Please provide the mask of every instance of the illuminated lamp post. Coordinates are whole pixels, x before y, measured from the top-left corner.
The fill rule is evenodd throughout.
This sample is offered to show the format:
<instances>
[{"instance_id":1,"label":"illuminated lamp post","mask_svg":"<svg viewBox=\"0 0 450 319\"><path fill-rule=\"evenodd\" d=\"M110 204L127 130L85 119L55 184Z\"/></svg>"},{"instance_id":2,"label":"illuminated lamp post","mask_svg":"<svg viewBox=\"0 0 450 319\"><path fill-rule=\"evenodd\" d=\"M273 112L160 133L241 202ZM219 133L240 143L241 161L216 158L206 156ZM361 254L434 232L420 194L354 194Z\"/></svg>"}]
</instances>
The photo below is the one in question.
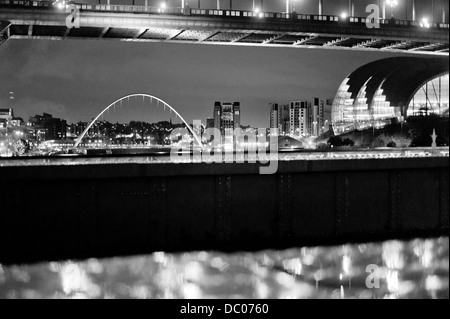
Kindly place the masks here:
<instances>
[{"instance_id":1,"label":"illuminated lamp post","mask_svg":"<svg viewBox=\"0 0 450 319\"><path fill-rule=\"evenodd\" d=\"M355 13L355 11L354 0L349 0L349 5L348 16L350 17L354 17Z\"/></svg>"},{"instance_id":2,"label":"illuminated lamp post","mask_svg":"<svg viewBox=\"0 0 450 319\"><path fill-rule=\"evenodd\" d=\"M396 8L398 4L398 0L387 0L387 4L391 7L391 18L394 18L394 12L395 6Z\"/></svg>"},{"instance_id":3,"label":"illuminated lamp post","mask_svg":"<svg viewBox=\"0 0 450 319\"><path fill-rule=\"evenodd\" d=\"M442 6L442 23L445 24L447 19L446 18L446 3L447 2L443 1Z\"/></svg>"},{"instance_id":4,"label":"illuminated lamp post","mask_svg":"<svg viewBox=\"0 0 450 319\"><path fill-rule=\"evenodd\" d=\"M257 1L253 0L253 12L263 12L264 8L264 5L263 0L260 0L260 7L258 7L256 6L256 2Z\"/></svg>"}]
</instances>

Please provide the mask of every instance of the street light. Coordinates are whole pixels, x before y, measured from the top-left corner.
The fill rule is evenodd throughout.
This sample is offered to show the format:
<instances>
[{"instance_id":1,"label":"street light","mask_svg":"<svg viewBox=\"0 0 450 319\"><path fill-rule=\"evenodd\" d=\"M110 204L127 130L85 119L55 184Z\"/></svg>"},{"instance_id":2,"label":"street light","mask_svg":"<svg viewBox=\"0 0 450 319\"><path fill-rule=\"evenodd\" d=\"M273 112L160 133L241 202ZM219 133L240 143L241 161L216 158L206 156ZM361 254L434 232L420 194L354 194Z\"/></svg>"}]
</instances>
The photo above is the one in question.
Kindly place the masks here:
<instances>
[{"instance_id":1,"label":"street light","mask_svg":"<svg viewBox=\"0 0 450 319\"><path fill-rule=\"evenodd\" d=\"M67 1L65 0L58 0L54 1L52 5L57 7L57 8L61 10L65 8L66 4Z\"/></svg>"},{"instance_id":2,"label":"street light","mask_svg":"<svg viewBox=\"0 0 450 319\"><path fill-rule=\"evenodd\" d=\"M295 11L295 8L296 0L286 0L286 13L291 13Z\"/></svg>"},{"instance_id":3,"label":"street light","mask_svg":"<svg viewBox=\"0 0 450 319\"><path fill-rule=\"evenodd\" d=\"M162 2L160 5L160 8L159 6L158 11L159 13L164 12L167 6L166 2Z\"/></svg>"},{"instance_id":4,"label":"street light","mask_svg":"<svg viewBox=\"0 0 450 319\"><path fill-rule=\"evenodd\" d=\"M398 0L387 0L387 4L391 7L391 18L395 17L394 16L394 8L397 7L398 3Z\"/></svg>"},{"instance_id":5,"label":"street light","mask_svg":"<svg viewBox=\"0 0 450 319\"><path fill-rule=\"evenodd\" d=\"M431 25L430 24L428 18L423 18L421 22L420 23L420 27L425 28L430 28Z\"/></svg>"},{"instance_id":6,"label":"street light","mask_svg":"<svg viewBox=\"0 0 450 319\"><path fill-rule=\"evenodd\" d=\"M256 7L254 10L254 12L255 16L259 18L263 18L264 16L264 14L259 7Z\"/></svg>"}]
</instances>

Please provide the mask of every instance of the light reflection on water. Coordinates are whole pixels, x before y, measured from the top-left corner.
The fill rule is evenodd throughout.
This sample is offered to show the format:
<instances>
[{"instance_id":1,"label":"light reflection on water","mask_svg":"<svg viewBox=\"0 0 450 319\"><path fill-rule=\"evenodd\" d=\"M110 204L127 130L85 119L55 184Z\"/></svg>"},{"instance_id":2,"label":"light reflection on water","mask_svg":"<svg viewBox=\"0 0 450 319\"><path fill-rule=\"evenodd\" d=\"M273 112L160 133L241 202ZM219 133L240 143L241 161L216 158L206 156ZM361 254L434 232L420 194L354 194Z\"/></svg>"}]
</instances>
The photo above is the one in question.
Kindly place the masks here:
<instances>
[{"instance_id":1,"label":"light reflection on water","mask_svg":"<svg viewBox=\"0 0 450 319\"><path fill-rule=\"evenodd\" d=\"M0 266L0 298L224 298L445 298L449 298L449 238L407 241L394 241L367 244L293 249L282 251L265 251L257 253L241 253L229 254L210 252L200 252L176 254L158 253L147 256L105 259L92 259L80 262L55 262L26 266ZM379 288L369 290L366 285L369 273L365 271L368 265L378 265Z\"/></svg>"}]
</instances>

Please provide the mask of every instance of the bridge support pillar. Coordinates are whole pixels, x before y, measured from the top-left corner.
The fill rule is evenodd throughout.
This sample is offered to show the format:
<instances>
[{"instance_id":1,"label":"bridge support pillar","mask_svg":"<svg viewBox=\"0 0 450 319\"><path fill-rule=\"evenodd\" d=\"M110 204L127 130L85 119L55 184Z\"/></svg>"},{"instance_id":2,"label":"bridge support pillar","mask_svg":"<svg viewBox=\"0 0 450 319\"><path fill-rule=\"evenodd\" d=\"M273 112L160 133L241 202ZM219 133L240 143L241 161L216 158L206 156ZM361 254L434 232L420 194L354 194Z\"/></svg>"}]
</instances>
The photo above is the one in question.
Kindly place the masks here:
<instances>
[{"instance_id":1,"label":"bridge support pillar","mask_svg":"<svg viewBox=\"0 0 450 319\"><path fill-rule=\"evenodd\" d=\"M7 21L0 21L0 45L7 41L10 37L10 30L11 22Z\"/></svg>"},{"instance_id":2,"label":"bridge support pillar","mask_svg":"<svg viewBox=\"0 0 450 319\"><path fill-rule=\"evenodd\" d=\"M381 0L382 15L382 19L386 19L386 0Z\"/></svg>"},{"instance_id":3,"label":"bridge support pillar","mask_svg":"<svg viewBox=\"0 0 450 319\"><path fill-rule=\"evenodd\" d=\"M412 0L412 21L416 21L416 9L415 0Z\"/></svg>"},{"instance_id":4,"label":"bridge support pillar","mask_svg":"<svg viewBox=\"0 0 450 319\"><path fill-rule=\"evenodd\" d=\"M185 0L181 0L181 8L184 9L185 7Z\"/></svg>"},{"instance_id":5,"label":"bridge support pillar","mask_svg":"<svg viewBox=\"0 0 450 319\"><path fill-rule=\"evenodd\" d=\"M323 0L319 0L319 15L323 15Z\"/></svg>"},{"instance_id":6,"label":"bridge support pillar","mask_svg":"<svg viewBox=\"0 0 450 319\"><path fill-rule=\"evenodd\" d=\"M217 0L217 10L220 10L220 0Z\"/></svg>"}]
</instances>

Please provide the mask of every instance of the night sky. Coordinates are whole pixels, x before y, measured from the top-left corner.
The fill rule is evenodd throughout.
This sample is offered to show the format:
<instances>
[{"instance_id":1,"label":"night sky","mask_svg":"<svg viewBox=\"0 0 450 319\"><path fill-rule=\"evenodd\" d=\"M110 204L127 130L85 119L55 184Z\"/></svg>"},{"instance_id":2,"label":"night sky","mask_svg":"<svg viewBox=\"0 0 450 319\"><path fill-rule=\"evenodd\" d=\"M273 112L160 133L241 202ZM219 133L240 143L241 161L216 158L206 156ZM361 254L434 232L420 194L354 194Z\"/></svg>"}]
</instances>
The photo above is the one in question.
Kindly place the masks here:
<instances>
[{"instance_id":1,"label":"night sky","mask_svg":"<svg viewBox=\"0 0 450 319\"><path fill-rule=\"evenodd\" d=\"M135 43L106 40L95 41L83 40L49 41L43 40L11 40L0 46L0 108L9 107L9 91L16 93L13 105L16 115L28 120L29 116L44 112L67 119L69 123L81 120L88 121L114 100L130 93L147 93L157 96L172 105L189 122L196 118L204 121L212 115L214 101L232 102L241 101L242 123L258 127L268 127L268 103L273 102L285 103L291 100L308 99L314 97L333 98L339 85L346 76L361 65L377 59L400 55L377 52L358 52L321 49L273 48L195 44L163 43ZM112 115L106 120L126 122L133 120L155 121L162 113L151 115L139 107L130 107L124 112ZM234 1L233 5L238 9L247 9L251 1ZM265 0L265 5L273 4L265 11L276 11L275 1ZM332 2L325 0L325 15L330 8ZM335 6L340 3L344 8L347 1L333 1ZM202 4L214 4L215 0L202 0ZM417 1L423 5L426 1Z\"/></svg>"}]
</instances>

